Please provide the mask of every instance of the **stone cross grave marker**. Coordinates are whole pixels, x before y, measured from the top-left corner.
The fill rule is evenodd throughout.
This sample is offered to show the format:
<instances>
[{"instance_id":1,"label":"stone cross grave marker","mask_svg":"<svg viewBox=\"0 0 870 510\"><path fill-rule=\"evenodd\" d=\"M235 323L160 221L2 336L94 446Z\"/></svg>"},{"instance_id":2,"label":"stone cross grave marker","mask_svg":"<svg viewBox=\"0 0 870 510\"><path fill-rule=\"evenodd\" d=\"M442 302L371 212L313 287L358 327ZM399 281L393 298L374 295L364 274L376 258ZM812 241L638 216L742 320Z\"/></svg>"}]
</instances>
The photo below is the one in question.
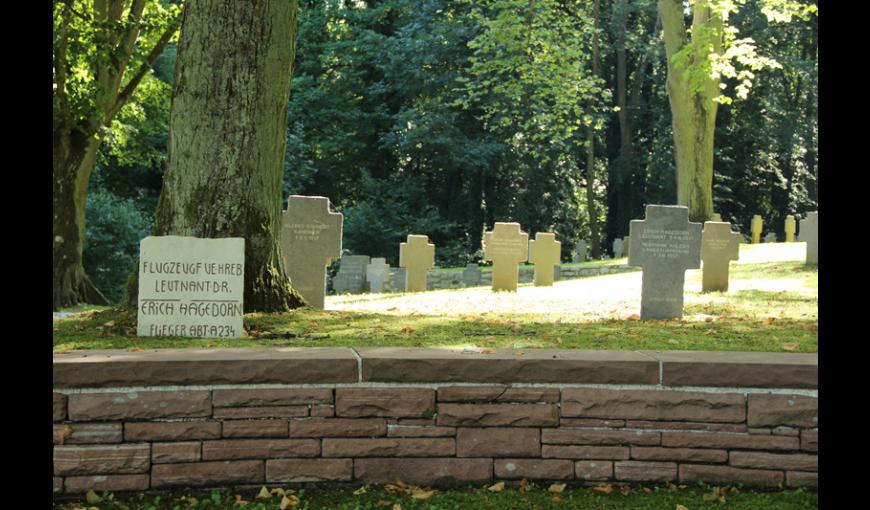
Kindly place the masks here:
<instances>
[{"instance_id":1,"label":"stone cross grave marker","mask_svg":"<svg viewBox=\"0 0 870 510\"><path fill-rule=\"evenodd\" d=\"M357 294L365 292L366 288L366 268L370 261L370 257L363 255L343 255L340 260L339 270L333 279L333 289L336 294Z\"/></svg>"},{"instance_id":2,"label":"stone cross grave marker","mask_svg":"<svg viewBox=\"0 0 870 510\"><path fill-rule=\"evenodd\" d=\"M366 268L366 278L369 283L370 292L375 293L383 293L384 285L389 275L390 268L385 258L372 258L370 263Z\"/></svg>"},{"instance_id":3,"label":"stone cross grave marker","mask_svg":"<svg viewBox=\"0 0 870 510\"><path fill-rule=\"evenodd\" d=\"M290 195L288 202L288 207L282 216L282 238L281 242L286 271L293 288L297 290L311 307L318 309L324 309L326 281L326 268L332 259L341 258L343 214L330 212L329 199L325 197Z\"/></svg>"},{"instance_id":4,"label":"stone cross grave marker","mask_svg":"<svg viewBox=\"0 0 870 510\"><path fill-rule=\"evenodd\" d=\"M141 337L152 336L167 336L225 338L238 338L243 336L244 255L245 238L207 239L177 236L150 236L143 239L140 244L137 335Z\"/></svg>"},{"instance_id":5,"label":"stone cross grave marker","mask_svg":"<svg viewBox=\"0 0 870 510\"><path fill-rule=\"evenodd\" d=\"M641 319L663 319L678 318L682 316L683 306L685 271L689 269L696 269L700 267L701 223L688 222L688 208L684 206L647 205L645 219L630 221L630 236L632 240L632 248L627 265L642 267Z\"/></svg>"},{"instance_id":6,"label":"stone cross grave marker","mask_svg":"<svg viewBox=\"0 0 870 510\"><path fill-rule=\"evenodd\" d=\"M462 275L462 279L463 283L466 287L475 286L479 285L481 281L482 276L482 272L478 264L474 263L469 263L463 271Z\"/></svg>"},{"instance_id":7,"label":"stone cross grave marker","mask_svg":"<svg viewBox=\"0 0 870 510\"><path fill-rule=\"evenodd\" d=\"M799 239L803 242L807 242L806 261L807 264L818 264L818 211L808 213L806 218L801 220L800 225L800 230Z\"/></svg>"},{"instance_id":8,"label":"stone cross grave marker","mask_svg":"<svg viewBox=\"0 0 870 510\"><path fill-rule=\"evenodd\" d=\"M399 266L407 269L405 292L422 292L426 291L427 285L427 270L434 265L435 245L430 243L427 235L408 235L406 243L400 243L400 251Z\"/></svg>"},{"instance_id":9,"label":"stone cross grave marker","mask_svg":"<svg viewBox=\"0 0 870 510\"><path fill-rule=\"evenodd\" d=\"M560 261L561 249L561 242L555 240L555 233L537 232L534 240L529 241L529 262L534 264L534 286L552 286L554 281L555 273L554 267L558 265Z\"/></svg>"},{"instance_id":10,"label":"stone cross grave marker","mask_svg":"<svg viewBox=\"0 0 870 510\"><path fill-rule=\"evenodd\" d=\"M715 222L709 221L704 223L701 241L701 258L703 263L702 280L702 291L728 291L730 261L739 259L739 246L741 238L739 233L732 232L730 222Z\"/></svg>"},{"instance_id":11,"label":"stone cross grave marker","mask_svg":"<svg viewBox=\"0 0 870 510\"><path fill-rule=\"evenodd\" d=\"M493 262L492 281L492 290L496 291L501 290L516 291L518 282L518 264L524 262L528 259L528 234L521 231L520 223L496 222L492 231L485 233L484 238L485 260Z\"/></svg>"},{"instance_id":12,"label":"stone cross grave marker","mask_svg":"<svg viewBox=\"0 0 870 510\"><path fill-rule=\"evenodd\" d=\"M785 221L785 232L786 238L785 242L791 243L795 241L796 223L795 219L793 215L787 215Z\"/></svg>"},{"instance_id":13,"label":"stone cross grave marker","mask_svg":"<svg viewBox=\"0 0 870 510\"><path fill-rule=\"evenodd\" d=\"M760 215L754 215L751 221L751 226L752 244L759 244L761 237L763 223L762 219Z\"/></svg>"},{"instance_id":14,"label":"stone cross grave marker","mask_svg":"<svg viewBox=\"0 0 870 510\"><path fill-rule=\"evenodd\" d=\"M572 261L576 263L577 262L585 262L586 260L587 244L586 240L578 240L575 246L575 253Z\"/></svg>"},{"instance_id":15,"label":"stone cross grave marker","mask_svg":"<svg viewBox=\"0 0 870 510\"><path fill-rule=\"evenodd\" d=\"M624 241L620 238L614 239L612 247L613 251L613 259L621 258L623 256L624 246Z\"/></svg>"},{"instance_id":16,"label":"stone cross grave marker","mask_svg":"<svg viewBox=\"0 0 870 510\"><path fill-rule=\"evenodd\" d=\"M711 219L710 221L718 222L722 222L722 219L720 214L715 212L711 214Z\"/></svg>"}]
</instances>

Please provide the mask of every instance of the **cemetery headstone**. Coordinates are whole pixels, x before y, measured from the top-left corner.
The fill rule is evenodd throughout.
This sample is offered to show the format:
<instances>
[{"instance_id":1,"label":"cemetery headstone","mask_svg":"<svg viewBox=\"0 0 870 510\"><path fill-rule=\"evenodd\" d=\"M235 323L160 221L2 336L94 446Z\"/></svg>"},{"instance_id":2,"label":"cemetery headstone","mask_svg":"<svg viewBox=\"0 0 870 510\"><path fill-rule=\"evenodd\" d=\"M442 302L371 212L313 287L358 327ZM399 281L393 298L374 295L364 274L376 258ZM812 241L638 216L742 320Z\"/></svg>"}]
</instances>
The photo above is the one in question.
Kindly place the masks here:
<instances>
[{"instance_id":1,"label":"cemetery headstone","mask_svg":"<svg viewBox=\"0 0 870 510\"><path fill-rule=\"evenodd\" d=\"M785 232L786 238L785 242L792 243L790 242L795 242L796 223L795 219L793 215L787 215L785 221Z\"/></svg>"},{"instance_id":2,"label":"cemetery headstone","mask_svg":"<svg viewBox=\"0 0 870 510\"><path fill-rule=\"evenodd\" d=\"M701 258L703 263L702 280L702 291L728 291L730 261L739 259L739 246L741 238L739 233L732 232L730 222L715 222L709 221L704 223L701 241Z\"/></svg>"},{"instance_id":3,"label":"cemetery headstone","mask_svg":"<svg viewBox=\"0 0 870 510\"><path fill-rule=\"evenodd\" d=\"M764 243L775 243L777 242L777 238L776 233L772 232L771 232L764 236Z\"/></svg>"},{"instance_id":4,"label":"cemetery headstone","mask_svg":"<svg viewBox=\"0 0 870 510\"><path fill-rule=\"evenodd\" d=\"M624 247L624 241L620 238L618 238L613 241L612 249L613 247L613 258L616 259L623 257Z\"/></svg>"},{"instance_id":5,"label":"cemetery headstone","mask_svg":"<svg viewBox=\"0 0 870 510\"><path fill-rule=\"evenodd\" d=\"M407 278L407 269L400 267L396 267L398 268L391 269L391 288L392 292L404 292L405 290Z\"/></svg>"},{"instance_id":6,"label":"cemetery headstone","mask_svg":"<svg viewBox=\"0 0 870 510\"><path fill-rule=\"evenodd\" d=\"M520 223L504 222L496 222L492 231L485 233L484 238L485 260L493 262L492 279L492 290L496 291L501 290L516 291L518 282L518 264L524 262L528 259L528 234L521 231Z\"/></svg>"},{"instance_id":7,"label":"cemetery headstone","mask_svg":"<svg viewBox=\"0 0 870 510\"><path fill-rule=\"evenodd\" d=\"M243 336L244 255L245 238L207 239L177 236L148 236L140 242L137 336L169 336L223 338L238 338Z\"/></svg>"},{"instance_id":8,"label":"cemetery headstone","mask_svg":"<svg viewBox=\"0 0 870 510\"><path fill-rule=\"evenodd\" d=\"M722 222L721 214L713 212L711 216L711 220L710 221L718 222Z\"/></svg>"},{"instance_id":9,"label":"cemetery headstone","mask_svg":"<svg viewBox=\"0 0 870 510\"><path fill-rule=\"evenodd\" d=\"M534 286L552 286L554 281L555 275L554 267L557 267L560 261L561 249L561 242L555 240L555 233L537 232L534 240L529 241L529 262L534 264Z\"/></svg>"},{"instance_id":10,"label":"cemetery headstone","mask_svg":"<svg viewBox=\"0 0 870 510\"><path fill-rule=\"evenodd\" d=\"M623 255L626 256L630 256L630 236L625 236L623 239Z\"/></svg>"},{"instance_id":11,"label":"cemetery headstone","mask_svg":"<svg viewBox=\"0 0 870 510\"><path fill-rule=\"evenodd\" d=\"M807 264L818 264L818 211L808 213L806 218L801 220L800 225L800 230L799 239L803 242L807 242L806 261Z\"/></svg>"},{"instance_id":12,"label":"cemetery headstone","mask_svg":"<svg viewBox=\"0 0 870 510\"><path fill-rule=\"evenodd\" d=\"M428 269L434 265L435 245L428 242L428 236L424 235L407 235L407 243L400 243L400 251L399 266L407 269L407 274L405 288L405 292L421 292L426 291Z\"/></svg>"},{"instance_id":13,"label":"cemetery headstone","mask_svg":"<svg viewBox=\"0 0 870 510\"><path fill-rule=\"evenodd\" d=\"M290 195L288 202L288 207L282 216L282 248L286 271L292 285L312 308L324 309L326 282L326 266L334 259L341 257L343 214L330 212L328 197Z\"/></svg>"},{"instance_id":14,"label":"cemetery headstone","mask_svg":"<svg viewBox=\"0 0 870 510\"><path fill-rule=\"evenodd\" d=\"M759 244L761 237L763 223L762 219L760 215L754 215L751 221L751 226L752 244Z\"/></svg>"},{"instance_id":15,"label":"cemetery headstone","mask_svg":"<svg viewBox=\"0 0 870 510\"><path fill-rule=\"evenodd\" d=\"M576 263L577 262L585 262L587 254L587 244L586 240L578 240L575 246L575 252L572 261Z\"/></svg>"},{"instance_id":16,"label":"cemetery headstone","mask_svg":"<svg viewBox=\"0 0 870 510\"><path fill-rule=\"evenodd\" d=\"M688 222L688 208L684 206L647 205L645 219L630 221L630 235L633 247L629 256L628 265L642 267L641 319L663 319L678 318L682 316L685 273L686 269L696 269L700 267L701 223Z\"/></svg>"},{"instance_id":17,"label":"cemetery headstone","mask_svg":"<svg viewBox=\"0 0 870 510\"><path fill-rule=\"evenodd\" d=\"M370 263L366 268L366 278L369 283L370 292L375 293L382 293L384 290L384 285L389 275L389 266L386 262L386 258L373 258Z\"/></svg>"},{"instance_id":18,"label":"cemetery headstone","mask_svg":"<svg viewBox=\"0 0 870 510\"><path fill-rule=\"evenodd\" d=\"M462 280L465 286L468 287L480 285L481 281L482 272L478 264L470 263L466 267L463 271L462 276Z\"/></svg>"},{"instance_id":19,"label":"cemetery headstone","mask_svg":"<svg viewBox=\"0 0 870 510\"><path fill-rule=\"evenodd\" d=\"M362 255L343 255L340 260L339 270L333 279L333 289L336 294L357 294L365 292L366 288L366 268L370 262L370 257Z\"/></svg>"}]
</instances>

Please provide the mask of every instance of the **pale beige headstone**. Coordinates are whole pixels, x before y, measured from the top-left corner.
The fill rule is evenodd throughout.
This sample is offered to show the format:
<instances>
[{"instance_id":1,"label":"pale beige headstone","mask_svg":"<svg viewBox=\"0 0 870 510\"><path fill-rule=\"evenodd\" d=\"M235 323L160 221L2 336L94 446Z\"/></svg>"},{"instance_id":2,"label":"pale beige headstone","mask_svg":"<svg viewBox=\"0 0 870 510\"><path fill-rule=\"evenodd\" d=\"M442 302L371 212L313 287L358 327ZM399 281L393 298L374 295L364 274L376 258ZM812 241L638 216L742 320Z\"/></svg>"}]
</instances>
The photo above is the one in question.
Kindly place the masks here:
<instances>
[{"instance_id":1,"label":"pale beige headstone","mask_svg":"<svg viewBox=\"0 0 870 510\"><path fill-rule=\"evenodd\" d=\"M534 264L534 286L552 286L554 281L554 266L560 263L561 247L561 242L555 240L555 233L537 232L534 240L529 241L529 262Z\"/></svg>"},{"instance_id":2,"label":"pale beige headstone","mask_svg":"<svg viewBox=\"0 0 870 510\"><path fill-rule=\"evenodd\" d=\"M739 246L742 235L731 231L731 226L729 222L715 222L709 221L704 223L701 239L702 279L702 288L703 292L712 291L728 291L730 261L739 259Z\"/></svg>"},{"instance_id":3,"label":"pale beige headstone","mask_svg":"<svg viewBox=\"0 0 870 510\"><path fill-rule=\"evenodd\" d=\"M711 216L711 220L710 221L718 222L722 222L721 214L713 212Z\"/></svg>"},{"instance_id":4,"label":"pale beige headstone","mask_svg":"<svg viewBox=\"0 0 870 510\"><path fill-rule=\"evenodd\" d=\"M808 213L806 218L801 220L800 225L800 240L807 243L806 260L806 264L818 264L818 211Z\"/></svg>"},{"instance_id":5,"label":"pale beige headstone","mask_svg":"<svg viewBox=\"0 0 870 510\"><path fill-rule=\"evenodd\" d=\"M762 219L760 215L754 215L751 221L751 226L752 244L759 244L761 240L761 236L763 223Z\"/></svg>"},{"instance_id":6,"label":"pale beige headstone","mask_svg":"<svg viewBox=\"0 0 870 510\"><path fill-rule=\"evenodd\" d=\"M492 231L485 232L484 239L485 261L493 261L492 282L492 290L516 291L518 283L518 264L524 262L528 259L528 234L521 231L520 223L496 222Z\"/></svg>"},{"instance_id":7,"label":"pale beige headstone","mask_svg":"<svg viewBox=\"0 0 870 510\"><path fill-rule=\"evenodd\" d=\"M785 221L785 228L786 242L795 242L796 221L793 215L787 215Z\"/></svg>"},{"instance_id":8,"label":"pale beige headstone","mask_svg":"<svg viewBox=\"0 0 870 510\"><path fill-rule=\"evenodd\" d=\"M400 255L399 266L405 268L407 272L405 287L405 292L421 292L426 291L427 275L428 269L434 265L435 245L428 242L428 236L424 235L407 235L407 243L400 243Z\"/></svg>"}]
</instances>

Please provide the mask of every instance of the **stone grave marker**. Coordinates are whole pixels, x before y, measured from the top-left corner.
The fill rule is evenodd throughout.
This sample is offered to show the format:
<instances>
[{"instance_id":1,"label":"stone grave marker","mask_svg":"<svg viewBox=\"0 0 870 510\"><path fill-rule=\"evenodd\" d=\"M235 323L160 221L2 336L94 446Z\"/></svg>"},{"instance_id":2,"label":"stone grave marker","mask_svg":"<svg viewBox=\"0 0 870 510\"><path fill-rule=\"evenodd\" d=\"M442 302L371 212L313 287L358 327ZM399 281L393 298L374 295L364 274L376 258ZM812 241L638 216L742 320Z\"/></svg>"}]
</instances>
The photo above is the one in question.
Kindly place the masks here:
<instances>
[{"instance_id":1,"label":"stone grave marker","mask_svg":"<svg viewBox=\"0 0 870 510\"><path fill-rule=\"evenodd\" d=\"M534 264L534 286L552 286L555 278L555 267L557 267L560 261L561 249L561 242L555 240L555 234L546 232L537 232L534 240L529 241L529 262Z\"/></svg>"},{"instance_id":2,"label":"stone grave marker","mask_svg":"<svg viewBox=\"0 0 870 510\"><path fill-rule=\"evenodd\" d=\"M624 256L630 256L630 236L625 236L623 239L623 252Z\"/></svg>"},{"instance_id":3,"label":"stone grave marker","mask_svg":"<svg viewBox=\"0 0 870 510\"><path fill-rule=\"evenodd\" d=\"M800 225L800 232L799 237L800 241L807 243L806 260L806 264L818 264L818 211L808 213L806 218L801 220Z\"/></svg>"},{"instance_id":4,"label":"stone grave marker","mask_svg":"<svg viewBox=\"0 0 870 510\"><path fill-rule=\"evenodd\" d=\"M474 263L469 263L463 271L462 275L462 279L463 283L466 287L476 286L480 284L482 276L482 272L478 264Z\"/></svg>"},{"instance_id":5,"label":"stone grave marker","mask_svg":"<svg viewBox=\"0 0 870 510\"><path fill-rule=\"evenodd\" d=\"M339 270L333 279L333 289L336 294L358 294L366 291L366 268L370 262L370 257L362 255L343 255L340 260Z\"/></svg>"},{"instance_id":6,"label":"stone grave marker","mask_svg":"<svg viewBox=\"0 0 870 510\"><path fill-rule=\"evenodd\" d=\"M777 242L777 238L776 233L772 232L769 232L764 238L764 243L775 243Z\"/></svg>"},{"instance_id":7,"label":"stone grave marker","mask_svg":"<svg viewBox=\"0 0 870 510\"><path fill-rule=\"evenodd\" d=\"M613 252L613 258L616 259L623 257L624 247L624 241L620 238L615 238L612 246Z\"/></svg>"},{"instance_id":8,"label":"stone grave marker","mask_svg":"<svg viewBox=\"0 0 870 510\"><path fill-rule=\"evenodd\" d=\"M502 222L496 222L492 231L485 233L484 238L485 260L493 262L492 279L492 290L496 291L501 290L516 291L518 282L518 264L528 260L528 234L521 231L520 223Z\"/></svg>"},{"instance_id":9,"label":"stone grave marker","mask_svg":"<svg viewBox=\"0 0 870 510\"><path fill-rule=\"evenodd\" d=\"M380 293L384 292L384 285L389 275L390 268L385 258L372 258L370 263L366 268L366 278L369 283L370 292L375 293Z\"/></svg>"},{"instance_id":10,"label":"stone grave marker","mask_svg":"<svg viewBox=\"0 0 870 510\"><path fill-rule=\"evenodd\" d=\"M722 222L722 219L720 214L715 212L713 212L711 216L711 220L709 221L718 222Z\"/></svg>"},{"instance_id":11,"label":"stone grave marker","mask_svg":"<svg viewBox=\"0 0 870 510\"><path fill-rule=\"evenodd\" d=\"M696 269L700 267L701 224L688 222L688 208L684 206L647 205L645 219L630 221L630 235L633 247L629 256L628 265L642 267L641 319L664 319L677 318L682 317L685 273L686 269Z\"/></svg>"},{"instance_id":12,"label":"stone grave marker","mask_svg":"<svg viewBox=\"0 0 870 510\"><path fill-rule=\"evenodd\" d=\"M238 338L243 336L244 254L245 238L208 239L178 236L148 236L140 242L137 333L139 337L168 336L222 338Z\"/></svg>"},{"instance_id":13,"label":"stone grave marker","mask_svg":"<svg viewBox=\"0 0 870 510\"><path fill-rule=\"evenodd\" d=\"M406 292L424 292L427 288L427 270L434 265L435 245L430 243L427 235L408 235L406 243L400 243L400 252L399 265L407 270L405 289Z\"/></svg>"},{"instance_id":14,"label":"stone grave marker","mask_svg":"<svg viewBox=\"0 0 870 510\"><path fill-rule=\"evenodd\" d=\"M586 240L578 240L575 246L575 252L572 261L576 263L579 262L585 262L587 255L587 244Z\"/></svg>"},{"instance_id":15,"label":"stone grave marker","mask_svg":"<svg viewBox=\"0 0 870 510\"><path fill-rule=\"evenodd\" d=\"M763 223L762 219L760 215L754 215L751 221L751 226L752 244L759 244L761 237Z\"/></svg>"},{"instance_id":16,"label":"stone grave marker","mask_svg":"<svg viewBox=\"0 0 870 510\"><path fill-rule=\"evenodd\" d=\"M741 238L739 233L732 232L730 222L715 222L709 221L704 223L701 241L701 259L703 263L702 278L702 291L728 291L730 261L739 259L739 246Z\"/></svg>"},{"instance_id":17,"label":"stone grave marker","mask_svg":"<svg viewBox=\"0 0 870 510\"><path fill-rule=\"evenodd\" d=\"M406 284L407 278L407 270L404 268L399 267L391 269L391 292L404 292Z\"/></svg>"},{"instance_id":18,"label":"stone grave marker","mask_svg":"<svg viewBox=\"0 0 870 510\"><path fill-rule=\"evenodd\" d=\"M318 309L324 309L326 282L326 268L332 259L341 258L343 214L330 212L329 199L325 197L290 195L288 202L288 209L282 213L282 238L281 242L286 271L293 288L297 290L311 307Z\"/></svg>"},{"instance_id":19,"label":"stone grave marker","mask_svg":"<svg viewBox=\"0 0 870 510\"><path fill-rule=\"evenodd\" d=\"M795 219L793 215L787 215L785 221L785 229L784 227L786 237L785 242L792 243L790 242L795 242L796 223Z\"/></svg>"}]
</instances>

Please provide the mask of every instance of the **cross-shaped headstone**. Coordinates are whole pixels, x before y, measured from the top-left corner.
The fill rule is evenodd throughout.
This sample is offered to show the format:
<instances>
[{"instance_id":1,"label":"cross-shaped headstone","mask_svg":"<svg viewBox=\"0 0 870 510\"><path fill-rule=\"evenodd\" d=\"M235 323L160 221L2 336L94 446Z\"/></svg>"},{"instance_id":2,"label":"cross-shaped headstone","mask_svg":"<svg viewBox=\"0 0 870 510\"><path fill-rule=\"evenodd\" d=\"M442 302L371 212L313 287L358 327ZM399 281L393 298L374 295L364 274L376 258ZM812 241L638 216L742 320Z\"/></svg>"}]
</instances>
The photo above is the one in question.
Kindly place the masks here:
<instances>
[{"instance_id":1,"label":"cross-shaped headstone","mask_svg":"<svg viewBox=\"0 0 870 510\"><path fill-rule=\"evenodd\" d=\"M752 244L760 244L763 223L762 219L760 215L754 215L751 221L751 226Z\"/></svg>"},{"instance_id":2,"label":"cross-shaped headstone","mask_svg":"<svg viewBox=\"0 0 870 510\"><path fill-rule=\"evenodd\" d=\"M427 272L429 268L434 265L435 245L428 242L428 236L424 235L407 235L407 243L400 243L400 257L399 266L407 269L407 273L405 289L406 292L421 292L426 291L427 283Z\"/></svg>"},{"instance_id":3,"label":"cross-shaped headstone","mask_svg":"<svg viewBox=\"0 0 870 510\"><path fill-rule=\"evenodd\" d=\"M728 291L730 261L739 259L739 246L741 238L739 233L732 232L730 222L715 222L709 221L704 223L701 241L701 258L703 263L702 280L702 288L703 292L712 291Z\"/></svg>"},{"instance_id":4,"label":"cross-shaped headstone","mask_svg":"<svg viewBox=\"0 0 870 510\"><path fill-rule=\"evenodd\" d=\"M375 293L379 293L383 292L384 285L389 275L389 266L386 262L386 258L372 258L370 263L366 266L366 276L368 283L369 281L370 292Z\"/></svg>"},{"instance_id":5,"label":"cross-shaped headstone","mask_svg":"<svg viewBox=\"0 0 870 510\"><path fill-rule=\"evenodd\" d=\"M281 243L286 272L292 285L313 308L323 309L326 283L326 268L330 260L341 257L343 216L339 213L330 212L329 198L293 195L289 197L287 210L283 212Z\"/></svg>"},{"instance_id":6,"label":"cross-shaped headstone","mask_svg":"<svg viewBox=\"0 0 870 510\"><path fill-rule=\"evenodd\" d=\"M578 240L575 246L575 253L573 258L573 262L585 262L586 258L587 246L587 242L584 240Z\"/></svg>"},{"instance_id":7,"label":"cross-shaped headstone","mask_svg":"<svg viewBox=\"0 0 870 510\"><path fill-rule=\"evenodd\" d=\"M613 251L613 255L614 259L623 257L624 243L621 237L614 239L612 247Z\"/></svg>"},{"instance_id":8,"label":"cross-shaped headstone","mask_svg":"<svg viewBox=\"0 0 870 510\"><path fill-rule=\"evenodd\" d=\"M534 240L529 241L529 262L534 264L534 286L552 286L554 281L555 274L554 267L560 262L561 248L561 242L555 240L555 233L537 232Z\"/></svg>"},{"instance_id":9,"label":"cross-shaped headstone","mask_svg":"<svg viewBox=\"0 0 870 510\"><path fill-rule=\"evenodd\" d=\"M808 213L806 218L801 220L800 225L800 240L807 243L806 260L806 264L818 264L818 211Z\"/></svg>"},{"instance_id":10,"label":"cross-shaped headstone","mask_svg":"<svg viewBox=\"0 0 870 510\"><path fill-rule=\"evenodd\" d=\"M795 219L793 215L787 215L785 221L785 228L786 242L795 242L796 223Z\"/></svg>"},{"instance_id":11,"label":"cross-shaped headstone","mask_svg":"<svg viewBox=\"0 0 870 510\"><path fill-rule=\"evenodd\" d=\"M688 222L688 208L684 206L647 205L645 219L630 221L630 236L632 240L632 248L627 265L643 267L642 282L641 319L663 319L678 318L682 316L685 273L686 269L696 269L700 267L700 252L701 224Z\"/></svg>"},{"instance_id":12,"label":"cross-shaped headstone","mask_svg":"<svg viewBox=\"0 0 870 510\"><path fill-rule=\"evenodd\" d=\"M492 290L499 290L516 291L518 282L518 264L528 259L528 234L521 231L520 223L496 222L492 231L485 233L484 238L485 260L493 262L492 281Z\"/></svg>"}]
</instances>

